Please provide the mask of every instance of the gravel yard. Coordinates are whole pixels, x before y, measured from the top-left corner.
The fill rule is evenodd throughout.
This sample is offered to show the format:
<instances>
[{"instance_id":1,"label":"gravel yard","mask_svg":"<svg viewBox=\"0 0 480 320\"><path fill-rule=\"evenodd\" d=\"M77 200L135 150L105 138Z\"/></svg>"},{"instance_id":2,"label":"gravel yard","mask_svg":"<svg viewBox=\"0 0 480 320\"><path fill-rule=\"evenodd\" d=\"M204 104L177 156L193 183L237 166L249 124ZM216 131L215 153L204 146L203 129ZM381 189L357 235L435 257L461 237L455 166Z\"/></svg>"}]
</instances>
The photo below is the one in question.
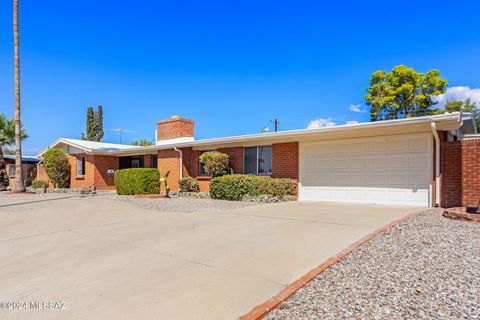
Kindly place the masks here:
<instances>
[{"instance_id":1,"label":"gravel yard","mask_svg":"<svg viewBox=\"0 0 480 320\"><path fill-rule=\"evenodd\" d=\"M265 319L441 319L480 319L480 224L449 220L441 216L441 210L424 212L379 235L318 276L268 315Z\"/></svg>"},{"instance_id":2,"label":"gravel yard","mask_svg":"<svg viewBox=\"0 0 480 320\"><path fill-rule=\"evenodd\" d=\"M106 194L102 195L96 195L109 199L119 201L127 201L137 205L142 208L149 208L169 212L192 212L219 211L239 208L256 205L263 205L263 203L253 202L231 201L208 199L185 198L181 197L175 198L161 198L157 199L141 198L136 198L132 196L121 196L114 194Z\"/></svg>"}]
</instances>

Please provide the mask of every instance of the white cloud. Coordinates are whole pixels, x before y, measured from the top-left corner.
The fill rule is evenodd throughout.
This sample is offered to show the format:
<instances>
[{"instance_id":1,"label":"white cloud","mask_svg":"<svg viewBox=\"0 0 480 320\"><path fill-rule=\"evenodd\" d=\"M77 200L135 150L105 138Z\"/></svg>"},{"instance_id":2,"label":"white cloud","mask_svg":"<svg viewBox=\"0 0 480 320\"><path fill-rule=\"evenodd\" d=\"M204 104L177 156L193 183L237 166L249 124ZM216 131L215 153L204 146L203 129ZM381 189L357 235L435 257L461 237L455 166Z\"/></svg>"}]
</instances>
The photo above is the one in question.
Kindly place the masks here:
<instances>
[{"instance_id":1,"label":"white cloud","mask_svg":"<svg viewBox=\"0 0 480 320\"><path fill-rule=\"evenodd\" d=\"M354 104L350 105L349 110L355 112L362 113L366 113L367 111L366 109L362 109L361 106L361 104L352 105Z\"/></svg>"},{"instance_id":2,"label":"white cloud","mask_svg":"<svg viewBox=\"0 0 480 320\"><path fill-rule=\"evenodd\" d=\"M439 103L435 105L435 108L443 108L448 101L456 101L460 100L463 101L467 99L471 99L471 101L480 105L480 88L472 89L466 86L459 86L455 87L451 87L447 89L445 93L437 96L433 96L432 99Z\"/></svg>"},{"instance_id":3,"label":"white cloud","mask_svg":"<svg viewBox=\"0 0 480 320\"><path fill-rule=\"evenodd\" d=\"M354 124L358 124L359 122L360 121L353 120L351 121L347 121L346 124L349 125Z\"/></svg>"},{"instance_id":4,"label":"white cloud","mask_svg":"<svg viewBox=\"0 0 480 320\"><path fill-rule=\"evenodd\" d=\"M315 129L324 127L328 127L336 125L336 123L331 120L333 119L329 118L323 119L324 118L320 118L315 120L310 121L307 127L307 129Z\"/></svg>"}]
</instances>

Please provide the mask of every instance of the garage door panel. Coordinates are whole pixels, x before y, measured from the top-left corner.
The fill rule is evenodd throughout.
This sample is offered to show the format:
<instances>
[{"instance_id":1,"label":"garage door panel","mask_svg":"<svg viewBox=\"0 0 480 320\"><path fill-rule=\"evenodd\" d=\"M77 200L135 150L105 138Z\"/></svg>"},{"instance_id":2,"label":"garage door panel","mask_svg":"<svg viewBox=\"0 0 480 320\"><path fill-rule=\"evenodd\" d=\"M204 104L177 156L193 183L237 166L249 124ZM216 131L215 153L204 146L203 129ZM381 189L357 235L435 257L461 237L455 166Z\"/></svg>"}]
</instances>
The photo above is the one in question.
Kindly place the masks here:
<instances>
[{"instance_id":1,"label":"garage door panel","mask_svg":"<svg viewBox=\"0 0 480 320\"><path fill-rule=\"evenodd\" d=\"M301 144L301 176L300 199L309 200L389 204L407 204L429 206L430 186L432 179L432 140L430 134L421 135L405 135L401 136L322 142Z\"/></svg>"}]
</instances>

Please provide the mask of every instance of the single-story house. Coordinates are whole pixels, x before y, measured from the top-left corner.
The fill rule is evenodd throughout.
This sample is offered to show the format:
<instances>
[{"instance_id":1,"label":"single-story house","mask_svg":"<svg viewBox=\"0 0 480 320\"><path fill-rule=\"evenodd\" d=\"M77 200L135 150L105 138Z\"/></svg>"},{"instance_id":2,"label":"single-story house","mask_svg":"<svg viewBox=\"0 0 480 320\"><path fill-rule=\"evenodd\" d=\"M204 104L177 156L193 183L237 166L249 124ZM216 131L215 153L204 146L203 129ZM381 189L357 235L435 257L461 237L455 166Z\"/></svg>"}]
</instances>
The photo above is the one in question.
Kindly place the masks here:
<instances>
[{"instance_id":1,"label":"single-story house","mask_svg":"<svg viewBox=\"0 0 480 320\"><path fill-rule=\"evenodd\" d=\"M27 156L22 156L22 165L24 185L27 186L31 186L32 182L37 176L37 164L40 163L41 159L37 157ZM9 178L9 184L11 188L15 185L16 174L15 159L15 155L4 155L4 159L6 164L6 171Z\"/></svg>"},{"instance_id":2,"label":"single-story house","mask_svg":"<svg viewBox=\"0 0 480 320\"><path fill-rule=\"evenodd\" d=\"M176 116L157 122L157 140L155 145L143 147L60 138L47 148L62 148L68 153L72 167L71 188L94 187L98 189L114 189L114 170L141 167L157 168L163 173L170 171L169 181L172 191L179 190L178 178L190 175L198 180L202 191L208 190L210 177L203 171L198 159L202 152L216 150L229 154L232 167L235 173L241 173L291 178L298 182L298 199L303 200L425 206L476 206L480 198L480 139L472 114L449 113L440 115L334 126L315 129L307 129L265 133L200 140L194 139L194 121ZM39 168L39 177L45 177L43 170Z\"/></svg>"}]
</instances>

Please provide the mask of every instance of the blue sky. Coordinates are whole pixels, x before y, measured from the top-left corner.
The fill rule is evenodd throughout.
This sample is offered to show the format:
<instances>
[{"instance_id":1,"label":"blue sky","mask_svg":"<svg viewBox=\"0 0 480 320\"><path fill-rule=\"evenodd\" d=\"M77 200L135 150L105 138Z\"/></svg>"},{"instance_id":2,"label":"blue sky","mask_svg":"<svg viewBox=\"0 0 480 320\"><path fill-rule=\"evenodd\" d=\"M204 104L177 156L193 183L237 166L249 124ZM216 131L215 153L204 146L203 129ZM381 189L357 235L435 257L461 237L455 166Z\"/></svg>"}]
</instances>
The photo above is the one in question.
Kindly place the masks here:
<instances>
[{"instance_id":1,"label":"blue sky","mask_svg":"<svg viewBox=\"0 0 480 320\"><path fill-rule=\"evenodd\" d=\"M124 141L145 138L153 139L156 121L176 114L196 120L196 138L207 138L259 132L271 119L279 118L281 130L305 128L311 120L320 119L338 124L350 121L368 121L368 114L349 110L351 105L363 104L370 73L379 69L390 69L397 64L405 64L419 71L439 69L451 86L480 87L480 25L478 21L479 3L464 1L448 2L434 1L370 2L272 1L120 1L113 5L111 1L29 1L21 0L22 111L24 124L31 137L23 143L25 154L34 154L59 137L79 138L84 128L86 107L102 104L104 108L104 128L124 128L137 132L124 135ZM12 1L1 1L0 7L0 111L13 117L13 43L11 21ZM117 133L107 131L103 141L118 142Z\"/></svg>"}]
</instances>

